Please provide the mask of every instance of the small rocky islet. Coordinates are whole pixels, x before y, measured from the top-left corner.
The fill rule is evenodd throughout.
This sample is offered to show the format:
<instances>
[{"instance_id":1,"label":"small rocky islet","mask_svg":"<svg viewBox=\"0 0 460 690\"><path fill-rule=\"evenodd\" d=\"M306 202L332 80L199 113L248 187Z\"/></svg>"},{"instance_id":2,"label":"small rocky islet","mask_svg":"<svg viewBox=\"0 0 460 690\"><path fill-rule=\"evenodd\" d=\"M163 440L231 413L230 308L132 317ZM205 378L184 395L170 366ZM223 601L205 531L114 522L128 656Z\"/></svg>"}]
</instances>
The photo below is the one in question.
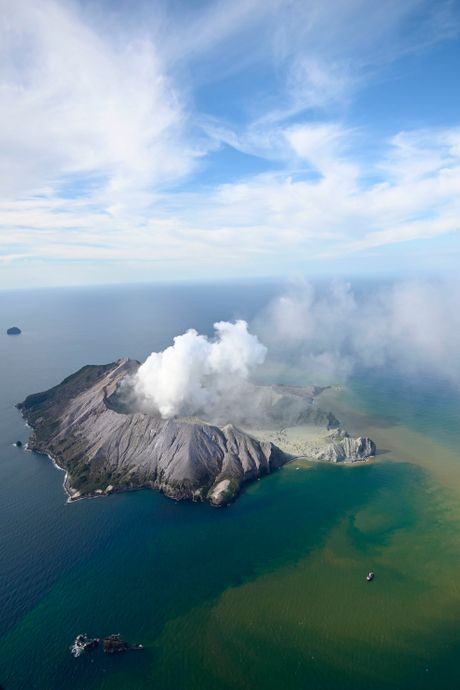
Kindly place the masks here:
<instances>
[{"instance_id":1,"label":"small rocky islet","mask_svg":"<svg viewBox=\"0 0 460 690\"><path fill-rule=\"evenodd\" d=\"M16 326L14 326L9 328L6 330L7 335L20 335L22 332L20 328Z\"/></svg>"},{"instance_id":2,"label":"small rocky islet","mask_svg":"<svg viewBox=\"0 0 460 690\"><path fill-rule=\"evenodd\" d=\"M123 639L119 633L111 634L102 638L91 638L86 633L78 634L70 648L70 652L76 659L86 652L92 651L101 645L102 649L105 654L119 654L128 651L141 650L145 649L142 644L130 644Z\"/></svg>"},{"instance_id":3,"label":"small rocky islet","mask_svg":"<svg viewBox=\"0 0 460 690\"><path fill-rule=\"evenodd\" d=\"M176 500L206 501L215 506L226 505L237 496L243 484L268 474L292 460L293 456L269 441L262 441L231 424L218 425L201 420L177 418L165 419L153 414L123 408L119 403L118 392L122 383L135 374L140 365L136 360L124 358L106 365L87 365L47 391L30 395L17 407L33 430L28 442L28 449L49 455L57 465L66 471L65 487L70 500L104 495L119 491L153 487ZM326 440L309 459L328 462L349 462L364 461L376 454L375 444L368 438L350 438L332 414L323 411L314 403L315 389L276 386L269 388L276 408L297 406L302 422L321 423L331 431Z\"/></svg>"}]
</instances>

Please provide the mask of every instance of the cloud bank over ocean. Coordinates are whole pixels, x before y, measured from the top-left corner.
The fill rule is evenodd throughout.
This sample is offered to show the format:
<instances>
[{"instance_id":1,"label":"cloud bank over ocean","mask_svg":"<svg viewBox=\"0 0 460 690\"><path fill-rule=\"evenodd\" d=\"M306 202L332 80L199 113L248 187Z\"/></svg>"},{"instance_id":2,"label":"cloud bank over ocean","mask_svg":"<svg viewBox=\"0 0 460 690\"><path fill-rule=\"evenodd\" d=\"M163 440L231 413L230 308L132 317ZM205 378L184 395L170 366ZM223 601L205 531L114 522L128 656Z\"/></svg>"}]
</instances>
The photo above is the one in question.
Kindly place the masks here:
<instances>
[{"instance_id":1,"label":"cloud bank over ocean","mask_svg":"<svg viewBox=\"0 0 460 690\"><path fill-rule=\"evenodd\" d=\"M454 281L418 280L380 284L376 283L357 284L353 287L350 283L339 281L324 284L300 283L293 285L273 301L252 326L269 349L270 357L279 363L293 363L311 373L314 381L342 382L359 369L388 368L416 376L436 376L460 387L460 284Z\"/></svg>"}]
</instances>

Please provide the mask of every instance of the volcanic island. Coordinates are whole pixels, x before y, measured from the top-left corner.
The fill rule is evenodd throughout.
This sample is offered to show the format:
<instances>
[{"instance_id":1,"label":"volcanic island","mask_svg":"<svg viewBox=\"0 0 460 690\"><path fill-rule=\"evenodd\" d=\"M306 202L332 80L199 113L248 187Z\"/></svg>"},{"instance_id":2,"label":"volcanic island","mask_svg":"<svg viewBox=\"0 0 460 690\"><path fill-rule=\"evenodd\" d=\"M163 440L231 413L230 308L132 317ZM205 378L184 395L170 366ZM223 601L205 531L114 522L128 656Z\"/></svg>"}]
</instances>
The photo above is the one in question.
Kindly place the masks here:
<instances>
[{"instance_id":1,"label":"volcanic island","mask_svg":"<svg viewBox=\"0 0 460 690\"><path fill-rule=\"evenodd\" d=\"M174 500L205 501L215 506L226 505L236 498L243 484L261 478L295 459L339 463L353 463L367 460L377 452L374 442L366 437L351 438L332 413L323 411L317 403L317 398L323 389L315 387L275 386L253 386L254 407L262 403L266 424L217 423L196 417L175 417L167 419L129 406L122 394L125 385L136 373L141 363L131 359L123 358L105 365L87 365L49 390L29 396L17 406L33 432L28 440L27 449L48 455L58 467L66 471L64 486L70 501L134 489L155 488ZM287 409L289 422L284 414Z\"/></svg>"}]
</instances>

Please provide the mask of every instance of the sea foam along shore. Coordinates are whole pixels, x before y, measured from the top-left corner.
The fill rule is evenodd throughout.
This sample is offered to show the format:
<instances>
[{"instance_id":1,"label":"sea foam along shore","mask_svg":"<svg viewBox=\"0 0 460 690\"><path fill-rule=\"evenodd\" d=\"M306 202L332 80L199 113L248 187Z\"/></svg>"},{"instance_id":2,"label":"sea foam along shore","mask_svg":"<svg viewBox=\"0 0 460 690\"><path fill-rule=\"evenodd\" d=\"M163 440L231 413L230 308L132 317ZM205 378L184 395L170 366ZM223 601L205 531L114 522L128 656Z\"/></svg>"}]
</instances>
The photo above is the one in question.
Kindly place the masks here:
<instances>
[{"instance_id":1,"label":"sea foam along shore","mask_svg":"<svg viewBox=\"0 0 460 690\"><path fill-rule=\"evenodd\" d=\"M30 448L28 442L24 446L24 450L30 452L34 452L40 455L48 457L51 461L53 465L56 469L65 473L64 480L62 485L67 496L67 503L74 503L79 500L95 498L101 498L110 494L104 493L93 495L78 496L74 498L72 494L69 489L70 488L69 481L69 475L67 470L59 465L55 458L54 458L48 453L41 453L38 451ZM25 427L32 430L34 429L25 421Z\"/></svg>"},{"instance_id":2,"label":"sea foam along shore","mask_svg":"<svg viewBox=\"0 0 460 690\"><path fill-rule=\"evenodd\" d=\"M67 503L75 503L80 500L93 499L105 497L110 494L104 492L100 494L95 495L73 496L69 489L70 488L69 481L69 475L67 470L59 465L55 458L53 458L50 454L46 453L41 453L38 451L32 449L26 444L24 448L27 452L32 452L48 457L51 461L54 467L58 470L64 473L64 479L62 485L67 496Z\"/></svg>"}]
</instances>

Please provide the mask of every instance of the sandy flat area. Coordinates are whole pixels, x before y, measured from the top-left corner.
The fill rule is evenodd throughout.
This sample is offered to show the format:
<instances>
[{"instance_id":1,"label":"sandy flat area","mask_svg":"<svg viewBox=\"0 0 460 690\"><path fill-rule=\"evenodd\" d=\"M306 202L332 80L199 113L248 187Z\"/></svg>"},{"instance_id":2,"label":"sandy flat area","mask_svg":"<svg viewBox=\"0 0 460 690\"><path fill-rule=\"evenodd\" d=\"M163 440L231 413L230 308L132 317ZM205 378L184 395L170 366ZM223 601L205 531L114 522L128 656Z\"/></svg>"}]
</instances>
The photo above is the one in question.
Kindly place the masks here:
<instances>
[{"instance_id":1,"label":"sandy flat area","mask_svg":"<svg viewBox=\"0 0 460 690\"><path fill-rule=\"evenodd\" d=\"M243 430L257 439L261 441L268 441L273 443L283 451L291 455L301 457L306 457L311 456L313 450L325 445L330 441L326 438L332 433L324 427L316 425L297 425L299 426L286 427L275 429L267 429L245 428Z\"/></svg>"}]
</instances>

